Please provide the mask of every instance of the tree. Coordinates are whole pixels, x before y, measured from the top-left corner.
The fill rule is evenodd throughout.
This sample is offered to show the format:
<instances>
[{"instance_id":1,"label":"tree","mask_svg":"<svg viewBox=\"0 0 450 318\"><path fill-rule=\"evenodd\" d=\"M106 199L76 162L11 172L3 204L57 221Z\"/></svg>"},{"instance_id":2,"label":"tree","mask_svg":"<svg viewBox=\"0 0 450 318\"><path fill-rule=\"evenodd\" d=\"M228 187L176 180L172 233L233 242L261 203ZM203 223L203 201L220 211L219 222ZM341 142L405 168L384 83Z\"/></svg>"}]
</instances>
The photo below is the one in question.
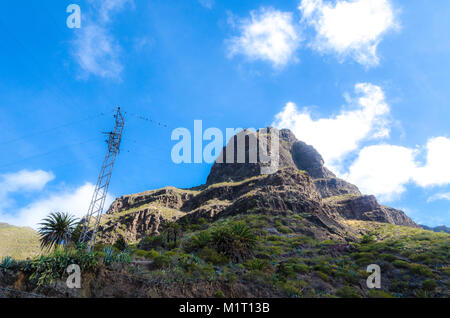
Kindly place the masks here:
<instances>
[{"instance_id":1,"label":"tree","mask_svg":"<svg viewBox=\"0 0 450 318\"><path fill-rule=\"evenodd\" d=\"M182 232L179 224L175 222L168 222L165 226L165 230L167 238L167 243L170 244L171 240L174 244L174 246L177 246L177 242L178 238L182 235Z\"/></svg>"},{"instance_id":2,"label":"tree","mask_svg":"<svg viewBox=\"0 0 450 318\"><path fill-rule=\"evenodd\" d=\"M55 212L57 213L52 213L39 224L40 226L39 231L40 235L41 247L49 250L59 245L67 245L71 242L73 233L79 224L76 218L72 216L67 213Z\"/></svg>"}]
</instances>

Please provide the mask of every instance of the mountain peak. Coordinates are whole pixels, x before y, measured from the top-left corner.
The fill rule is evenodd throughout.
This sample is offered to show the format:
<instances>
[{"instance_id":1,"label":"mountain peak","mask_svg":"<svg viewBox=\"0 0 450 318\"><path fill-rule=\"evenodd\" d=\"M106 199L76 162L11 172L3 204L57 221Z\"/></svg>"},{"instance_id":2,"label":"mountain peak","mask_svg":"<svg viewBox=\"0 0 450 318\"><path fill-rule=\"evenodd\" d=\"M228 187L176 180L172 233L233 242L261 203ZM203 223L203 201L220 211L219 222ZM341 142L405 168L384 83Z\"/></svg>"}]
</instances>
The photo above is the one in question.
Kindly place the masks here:
<instances>
[{"instance_id":1,"label":"mountain peak","mask_svg":"<svg viewBox=\"0 0 450 318\"><path fill-rule=\"evenodd\" d=\"M279 130L272 127L267 128L256 132L245 130L233 137L223 149L216 162L213 166L207 180L207 184L236 181L263 174L262 167L267 166L267 162L263 162L261 152L267 146L267 152L273 155L271 139L273 134L277 134L279 141L279 154L278 158L270 158L276 161L277 169L290 168L294 168L306 171L313 179L332 178L336 177L332 172L325 167L323 158L315 148L301 141L297 140L293 132L288 129ZM245 162L238 162L239 152L245 153ZM252 155L252 151L256 160L251 161ZM230 156L231 153L235 154Z\"/></svg>"}]
</instances>

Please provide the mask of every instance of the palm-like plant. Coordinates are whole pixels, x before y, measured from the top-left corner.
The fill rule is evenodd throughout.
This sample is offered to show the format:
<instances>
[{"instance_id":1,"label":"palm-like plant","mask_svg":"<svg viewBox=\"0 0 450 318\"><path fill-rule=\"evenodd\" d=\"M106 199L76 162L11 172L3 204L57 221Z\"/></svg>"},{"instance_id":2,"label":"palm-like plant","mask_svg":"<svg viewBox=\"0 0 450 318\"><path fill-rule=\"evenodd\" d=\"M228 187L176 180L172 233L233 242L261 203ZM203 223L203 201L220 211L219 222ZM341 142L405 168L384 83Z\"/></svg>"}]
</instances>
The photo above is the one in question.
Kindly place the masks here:
<instances>
[{"instance_id":1,"label":"palm-like plant","mask_svg":"<svg viewBox=\"0 0 450 318\"><path fill-rule=\"evenodd\" d=\"M39 224L40 226L39 231L40 235L41 247L49 250L56 246L61 245L68 245L70 242L74 231L78 225L77 219L67 213L55 212L57 213L52 213Z\"/></svg>"}]
</instances>

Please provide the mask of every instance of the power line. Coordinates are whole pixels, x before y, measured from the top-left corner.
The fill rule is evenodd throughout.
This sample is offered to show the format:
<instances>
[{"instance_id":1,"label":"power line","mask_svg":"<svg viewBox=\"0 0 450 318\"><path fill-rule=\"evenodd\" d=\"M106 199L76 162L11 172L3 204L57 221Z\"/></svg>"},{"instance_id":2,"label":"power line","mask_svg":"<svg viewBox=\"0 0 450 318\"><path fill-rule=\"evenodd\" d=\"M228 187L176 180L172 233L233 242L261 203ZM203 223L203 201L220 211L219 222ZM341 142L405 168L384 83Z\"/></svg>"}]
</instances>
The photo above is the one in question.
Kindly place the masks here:
<instances>
[{"instance_id":1,"label":"power line","mask_svg":"<svg viewBox=\"0 0 450 318\"><path fill-rule=\"evenodd\" d=\"M169 128L170 127L166 124L165 123L154 120L149 117L144 116L130 112L125 112L125 114L128 114L134 117L143 121L149 122L154 124L160 127L167 128Z\"/></svg>"},{"instance_id":2,"label":"power line","mask_svg":"<svg viewBox=\"0 0 450 318\"><path fill-rule=\"evenodd\" d=\"M0 164L0 168L4 168L15 165L15 164L29 160L47 156L60 150L69 147L81 145L89 143L94 141L98 141L98 140L97 136L96 138L92 138L88 140L82 142L64 145L53 149L53 150L43 153L38 154L8 163L1 165Z\"/></svg>"},{"instance_id":3,"label":"power line","mask_svg":"<svg viewBox=\"0 0 450 318\"><path fill-rule=\"evenodd\" d=\"M105 115L105 113L99 113L99 114L91 116L89 116L83 119L65 124L60 125L50 128L39 131L34 132L8 141L0 142L0 145L3 145L11 143L32 137L50 132L56 130L66 127L74 125L80 123L98 118Z\"/></svg>"}]
</instances>

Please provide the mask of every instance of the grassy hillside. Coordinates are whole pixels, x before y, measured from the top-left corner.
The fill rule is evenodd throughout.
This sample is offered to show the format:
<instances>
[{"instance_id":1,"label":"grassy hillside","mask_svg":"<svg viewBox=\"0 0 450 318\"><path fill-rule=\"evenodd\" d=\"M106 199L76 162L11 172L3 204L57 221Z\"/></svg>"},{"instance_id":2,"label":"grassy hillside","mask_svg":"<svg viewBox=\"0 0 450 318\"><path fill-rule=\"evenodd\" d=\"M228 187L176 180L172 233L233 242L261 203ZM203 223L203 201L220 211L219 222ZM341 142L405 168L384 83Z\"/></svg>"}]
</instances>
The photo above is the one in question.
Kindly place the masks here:
<instances>
[{"instance_id":1,"label":"grassy hillside","mask_svg":"<svg viewBox=\"0 0 450 318\"><path fill-rule=\"evenodd\" d=\"M94 278L98 286L89 291L89 283L78 297L95 291L96 297L245 297L326 297L354 298L367 297L377 298L392 297L450 297L450 234L432 232L421 229L380 223L360 221L346 221L350 227L362 234L358 241L333 240L318 240L305 233L304 217L294 213L284 215L250 214L227 217L211 223L204 221L163 229L161 235L147 238L140 246L129 246L134 259L140 261L134 264L122 256L111 258L101 245L96 246L96 254L85 255L78 251L73 254L59 251L47 259L35 259L31 263L18 262L2 270L9 284L16 279L23 283L16 270L25 271L31 281L33 276L43 278L51 274L64 280L66 262L81 263L85 279ZM366 280L369 275L366 271L368 264L378 264L381 268L381 289L367 289ZM29 290L45 294L56 290L28 285ZM2 271L0 271L0 286L2 283ZM122 267L113 262L122 262ZM174 232L178 236L175 244ZM104 289L106 285L115 287ZM114 289L114 295L108 294Z\"/></svg>"},{"instance_id":2,"label":"grassy hillside","mask_svg":"<svg viewBox=\"0 0 450 318\"><path fill-rule=\"evenodd\" d=\"M359 221L347 221L348 225L362 233L360 242L351 242L328 240L319 241L304 234L302 218L298 215L253 215L237 216L210 223L186 225L183 230L184 237L177 246L169 246L165 237L148 238L147 252L137 250L136 254L154 261L154 266L148 274L152 281L156 281L169 286L162 296L183 297L183 293L173 293L168 290L178 285L211 284L218 289L214 293L202 296L300 297L450 297L450 251L449 247L450 235L443 233L436 233L421 229L380 223ZM368 264L379 264L382 272L382 288L378 290L369 290L366 286L366 280L369 275L366 271ZM237 228L237 232L231 235L228 230L237 224L246 224L256 234L254 247L246 248L246 238L242 239L242 229Z\"/></svg>"},{"instance_id":3,"label":"grassy hillside","mask_svg":"<svg viewBox=\"0 0 450 318\"><path fill-rule=\"evenodd\" d=\"M37 232L30 228L22 227L17 227L9 225L4 223L0 223L0 259L7 256L11 256L14 258L19 260L33 257L39 255L41 251L40 247L39 236Z\"/></svg>"}]
</instances>

